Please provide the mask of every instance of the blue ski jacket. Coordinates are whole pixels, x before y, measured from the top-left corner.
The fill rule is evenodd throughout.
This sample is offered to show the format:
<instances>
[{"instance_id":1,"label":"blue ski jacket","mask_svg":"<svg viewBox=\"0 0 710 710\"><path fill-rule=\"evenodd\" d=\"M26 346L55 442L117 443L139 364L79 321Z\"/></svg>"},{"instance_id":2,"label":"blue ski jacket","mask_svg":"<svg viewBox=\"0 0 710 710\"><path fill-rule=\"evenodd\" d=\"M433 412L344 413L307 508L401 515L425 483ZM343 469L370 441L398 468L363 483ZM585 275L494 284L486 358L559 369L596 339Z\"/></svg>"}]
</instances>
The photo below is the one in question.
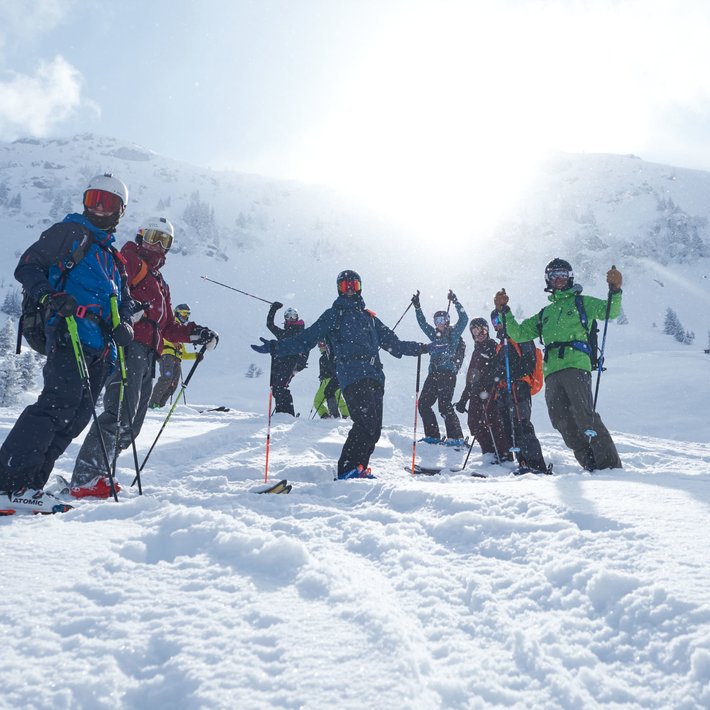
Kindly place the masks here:
<instances>
[{"instance_id":1,"label":"blue ski jacket","mask_svg":"<svg viewBox=\"0 0 710 710\"><path fill-rule=\"evenodd\" d=\"M422 330L433 343L444 337L448 346L440 351L433 351L430 357L429 372L445 369L458 374L459 366L454 361L459 339L462 335L468 322L468 317L462 305L457 300L454 304L459 317L455 326L449 326L442 336L436 328L427 322L421 308L415 308L418 324Z\"/></svg>"},{"instance_id":2,"label":"blue ski jacket","mask_svg":"<svg viewBox=\"0 0 710 710\"><path fill-rule=\"evenodd\" d=\"M366 309L362 296L350 296L340 295L334 302L314 323L299 334L282 341L270 341L273 355L279 357L310 351L320 341L327 339L334 356L336 373L341 390L345 391L350 384L365 379L375 380L384 387L385 377L378 350L382 348L398 359L405 355L414 356L427 352L429 345L411 341L402 341L370 311Z\"/></svg>"},{"instance_id":3,"label":"blue ski jacket","mask_svg":"<svg viewBox=\"0 0 710 710\"><path fill-rule=\"evenodd\" d=\"M22 256L14 275L33 299L40 300L44 295L58 291L64 291L74 296L79 306L84 306L90 317L76 316L78 334L83 347L100 352L106 351L115 359L115 347L109 335L112 329L110 297L116 295L120 314L124 317L122 306L130 304L122 258L113 247L114 235L95 227L84 215L73 213L67 215L62 222L54 224L42 233L37 241L29 247ZM53 314L47 321L48 347L56 338L58 325L64 320ZM80 246L84 257L75 263L71 263Z\"/></svg>"}]
</instances>

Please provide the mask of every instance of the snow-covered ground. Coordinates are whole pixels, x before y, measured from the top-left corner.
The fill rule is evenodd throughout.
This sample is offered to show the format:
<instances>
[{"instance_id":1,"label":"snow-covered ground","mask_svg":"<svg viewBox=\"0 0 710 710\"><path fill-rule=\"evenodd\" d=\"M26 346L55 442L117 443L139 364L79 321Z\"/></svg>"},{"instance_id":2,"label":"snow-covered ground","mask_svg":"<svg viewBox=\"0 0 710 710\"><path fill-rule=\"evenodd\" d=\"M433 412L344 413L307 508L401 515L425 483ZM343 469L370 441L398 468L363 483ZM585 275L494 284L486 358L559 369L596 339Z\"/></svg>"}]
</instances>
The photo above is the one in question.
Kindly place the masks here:
<instances>
[{"instance_id":1,"label":"snow-covered ground","mask_svg":"<svg viewBox=\"0 0 710 710\"><path fill-rule=\"evenodd\" d=\"M331 474L349 424L309 420L307 415L273 417L270 480L286 478L295 484L291 495L255 495L264 478L266 415L256 412L201 413L179 405L143 472L144 496L130 487L132 458L121 457L119 478L125 488L120 501L84 502L65 515L5 518L0 524L3 594L2 705L10 707L470 708L498 706L579 708L597 706L701 708L710 706L710 568L708 564L710 496L710 450L703 420L683 440L614 431L626 469L603 474L585 475L545 421L542 399L535 399L544 452L555 465L555 476L517 478L472 456L473 469L490 475L485 481L462 473L413 478L403 468L411 459L412 426L388 423L373 459L376 481L333 482ZM417 455L424 464L459 465L465 453L419 444ZM162 424L162 415L150 413L138 447L145 452ZM622 399L622 374L611 370L603 395ZM57 469L68 476L78 448L75 441ZM655 408L644 413L650 430L667 415ZM3 431L12 426L13 414L2 415ZM626 405L638 416L646 402Z\"/></svg>"}]
</instances>

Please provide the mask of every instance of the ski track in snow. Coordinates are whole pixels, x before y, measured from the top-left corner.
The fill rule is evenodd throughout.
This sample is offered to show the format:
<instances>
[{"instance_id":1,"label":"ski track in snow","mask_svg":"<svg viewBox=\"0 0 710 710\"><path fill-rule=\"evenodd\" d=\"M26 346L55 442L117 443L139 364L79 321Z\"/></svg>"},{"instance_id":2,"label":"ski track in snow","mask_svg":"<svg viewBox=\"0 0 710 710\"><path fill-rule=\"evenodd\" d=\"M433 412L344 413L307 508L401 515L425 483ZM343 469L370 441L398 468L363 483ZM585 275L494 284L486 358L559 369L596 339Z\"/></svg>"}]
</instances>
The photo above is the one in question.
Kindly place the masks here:
<instances>
[{"instance_id":1,"label":"ski track in snow","mask_svg":"<svg viewBox=\"0 0 710 710\"><path fill-rule=\"evenodd\" d=\"M402 469L411 459L411 432L387 426L372 461L377 481L333 482L334 463L350 424L273 417L270 481L286 477L296 485L290 496L251 495L263 483L266 418L237 412L201 415L179 408L143 472L144 497L127 487L133 477L129 452L120 459L121 502L85 502L66 515L9 518L1 523L4 576L3 654L0 663L4 706L42 707L469 708L498 706L585 707L608 704L632 707L710 707L710 571L707 564L710 445L689 442L677 456L678 442L617 434L625 471L593 476L582 474L555 434L541 435L543 446L555 462L555 477L513 477L503 468L473 463L491 477L475 480L465 472L413 478ZM418 458L424 465L460 464L466 453L418 444ZM150 414L139 443L151 442L162 420ZM58 472L69 475L77 444L59 462Z\"/></svg>"}]
</instances>

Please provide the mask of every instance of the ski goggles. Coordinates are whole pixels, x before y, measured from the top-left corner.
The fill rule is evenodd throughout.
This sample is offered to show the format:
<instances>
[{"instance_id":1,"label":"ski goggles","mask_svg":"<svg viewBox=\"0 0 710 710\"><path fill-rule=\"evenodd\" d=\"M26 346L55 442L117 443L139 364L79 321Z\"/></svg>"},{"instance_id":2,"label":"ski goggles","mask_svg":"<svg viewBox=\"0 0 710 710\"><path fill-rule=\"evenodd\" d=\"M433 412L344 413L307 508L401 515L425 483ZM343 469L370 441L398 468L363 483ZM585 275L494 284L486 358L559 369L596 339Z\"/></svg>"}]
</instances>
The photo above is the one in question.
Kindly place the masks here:
<instances>
[{"instance_id":1,"label":"ski goggles","mask_svg":"<svg viewBox=\"0 0 710 710\"><path fill-rule=\"evenodd\" d=\"M497 327L502 324L502 321L500 315L496 314L491 316L491 322L494 327Z\"/></svg>"},{"instance_id":2,"label":"ski goggles","mask_svg":"<svg viewBox=\"0 0 710 710\"><path fill-rule=\"evenodd\" d=\"M158 244L167 252L170 248L173 242L173 237L167 233L154 229L147 229L143 231L142 237L144 243L153 245Z\"/></svg>"},{"instance_id":3,"label":"ski goggles","mask_svg":"<svg viewBox=\"0 0 710 710\"><path fill-rule=\"evenodd\" d=\"M179 310L175 311L176 318L182 325L188 322L190 315L190 311Z\"/></svg>"},{"instance_id":4,"label":"ski goggles","mask_svg":"<svg viewBox=\"0 0 710 710\"><path fill-rule=\"evenodd\" d=\"M349 291L356 293L360 292L361 288L361 283L359 279L346 279L338 282L338 290L340 294L345 294Z\"/></svg>"},{"instance_id":5,"label":"ski goggles","mask_svg":"<svg viewBox=\"0 0 710 710\"><path fill-rule=\"evenodd\" d=\"M552 281L559 279L569 279L571 276L571 272L566 269L554 269L547 272L547 280Z\"/></svg>"},{"instance_id":6,"label":"ski goggles","mask_svg":"<svg viewBox=\"0 0 710 710\"><path fill-rule=\"evenodd\" d=\"M119 196L107 191L98 189L92 189L86 191L84 195L84 206L87 208L94 208L101 207L108 212L113 213L120 211L123 207L123 201Z\"/></svg>"},{"instance_id":7,"label":"ski goggles","mask_svg":"<svg viewBox=\"0 0 710 710\"><path fill-rule=\"evenodd\" d=\"M449 318L447 316L443 315L444 316L434 316L433 321L436 326L440 325L444 325L448 323L449 322Z\"/></svg>"}]
</instances>

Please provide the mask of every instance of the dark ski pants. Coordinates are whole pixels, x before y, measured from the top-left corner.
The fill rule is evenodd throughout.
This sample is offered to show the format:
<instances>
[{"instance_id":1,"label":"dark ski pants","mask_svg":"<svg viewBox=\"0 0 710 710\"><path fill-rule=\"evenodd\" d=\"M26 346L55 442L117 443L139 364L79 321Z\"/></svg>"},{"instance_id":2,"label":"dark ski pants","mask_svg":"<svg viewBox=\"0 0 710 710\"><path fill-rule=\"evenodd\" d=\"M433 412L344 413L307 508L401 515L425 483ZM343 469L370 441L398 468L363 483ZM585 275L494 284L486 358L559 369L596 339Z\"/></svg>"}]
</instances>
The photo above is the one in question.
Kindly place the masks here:
<instances>
[{"instance_id":1,"label":"dark ski pants","mask_svg":"<svg viewBox=\"0 0 710 710\"><path fill-rule=\"evenodd\" d=\"M419 410L422 420L425 437L441 438L436 416L433 411L433 406L438 400L438 409L445 422L446 434L449 439L463 439L463 434L460 422L452 404L452 399L456 383L456 373L450 370L442 369L436 369L428 373L421 391L419 399Z\"/></svg>"},{"instance_id":2,"label":"dark ski pants","mask_svg":"<svg viewBox=\"0 0 710 710\"><path fill-rule=\"evenodd\" d=\"M110 362L100 355L85 352L90 381L90 393L81 381L72 345L57 345L49 353L43 371L44 384L38 400L23 411L0 449L0 490L11 492L23 487L42 488L46 485L57 458L62 455L73 439L81 433L92 417L92 410L111 367Z\"/></svg>"},{"instance_id":3,"label":"dark ski pants","mask_svg":"<svg viewBox=\"0 0 710 710\"><path fill-rule=\"evenodd\" d=\"M182 359L170 354L166 354L160 357L159 364L160 375L155 384L149 403L149 407L163 407L176 390L181 380L182 373L181 368Z\"/></svg>"},{"instance_id":4,"label":"dark ski pants","mask_svg":"<svg viewBox=\"0 0 710 710\"><path fill-rule=\"evenodd\" d=\"M295 416L295 412L293 398L289 388L294 372L292 358L272 358L272 362L270 382L272 389L272 393L275 405L274 413L285 413Z\"/></svg>"},{"instance_id":5,"label":"dark ski pants","mask_svg":"<svg viewBox=\"0 0 710 710\"><path fill-rule=\"evenodd\" d=\"M582 467L590 471L611 468L623 468L615 445L599 414L594 411L591 383L591 373L575 368L569 368L548 375L545 380L545 396L551 423L561 434L566 445L573 451L576 458ZM596 431L596 436L590 437L584 433L588 430Z\"/></svg>"},{"instance_id":6,"label":"dark ski pants","mask_svg":"<svg viewBox=\"0 0 710 710\"><path fill-rule=\"evenodd\" d=\"M381 435L382 423L384 387L373 379L363 379L350 384L344 392L353 424L342 450L338 465L338 475L351 470L358 465L367 468L370 458Z\"/></svg>"},{"instance_id":7,"label":"dark ski pants","mask_svg":"<svg viewBox=\"0 0 710 710\"><path fill-rule=\"evenodd\" d=\"M486 391L479 393L474 393L469 401L468 408L468 425L471 432L479 443L483 454L494 453L500 458L506 458L511 445L506 433L502 407L497 399L492 399Z\"/></svg>"},{"instance_id":8,"label":"dark ski pants","mask_svg":"<svg viewBox=\"0 0 710 710\"><path fill-rule=\"evenodd\" d=\"M508 438L512 444L511 414L515 429L515 446L521 450L516 455L516 459L520 464L536 471L546 471L546 466L541 447L536 435L531 419L531 412L532 400L529 385L518 381L512 389L512 411L509 407L509 399L507 388L502 390L500 395L501 405L505 413L504 421Z\"/></svg>"},{"instance_id":9,"label":"dark ski pants","mask_svg":"<svg viewBox=\"0 0 710 710\"><path fill-rule=\"evenodd\" d=\"M103 400L104 410L98 417L99 428L111 460L116 444L116 437L119 436L119 449L123 450L129 447L131 442L128 417L132 418L133 431L135 438L139 434L145 417L152 389L152 379L155 367L156 352L144 344L133 341L125 350L127 377L127 387L123 397L120 434L117 419L121 382L120 371L114 372L107 382ZM72 478L72 486L83 486L98 475L107 475L98 428L94 422L84 441L77 457Z\"/></svg>"}]
</instances>

